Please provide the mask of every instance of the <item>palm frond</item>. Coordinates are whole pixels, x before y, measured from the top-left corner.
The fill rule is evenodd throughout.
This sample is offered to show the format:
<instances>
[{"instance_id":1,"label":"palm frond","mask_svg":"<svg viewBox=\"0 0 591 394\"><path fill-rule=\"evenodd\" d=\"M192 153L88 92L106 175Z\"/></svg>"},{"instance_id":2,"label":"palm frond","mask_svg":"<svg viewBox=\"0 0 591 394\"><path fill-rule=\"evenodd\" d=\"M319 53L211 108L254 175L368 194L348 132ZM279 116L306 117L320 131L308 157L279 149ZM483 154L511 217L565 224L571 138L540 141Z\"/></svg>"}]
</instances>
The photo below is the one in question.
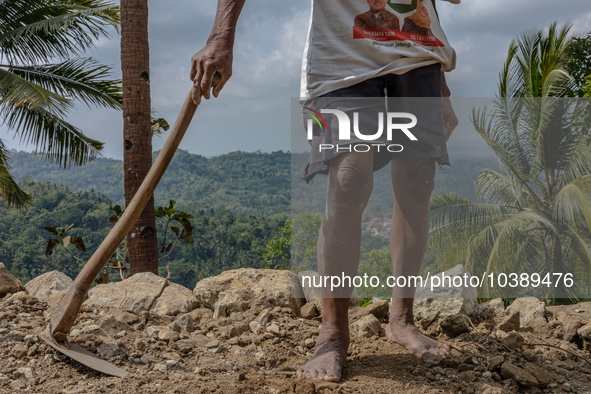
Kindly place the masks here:
<instances>
[{"instance_id":1,"label":"palm frond","mask_svg":"<svg viewBox=\"0 0 591 394\"><path fill-rule=\"evenodd\" d=\"M93 39L109 36L107 26L118 28L120 20L118 6L111 1L93 0L59 0L50 2L42 0L12 0L0 2L0 56L13 63L19 60L26 63L50 62L52 58L67 58L72 54L79 55L89 48L93 46Z\"/></svg>"},{"instance_id":2,"label":"palm frond","mask_svg":"<svg viewBox=\"0 0 591 394\"><path fill-rule=\"evenodd\" d=\"M505 206L512 207L517 209L525 207L525 203L523 198L526 193L523 189L518 187L514 180L495 171L485 169L480 171L480 174L476 181L476 193L480 202L484 202L496 204L501 204Z\"/></svg>"},{"instance_id":3,"label":"palm frond","mask_svg":"<svg viewBox=\"0 0 591 394\"><path fill-rule=\"evenodd\" d=\"M589 127L588 122L583 119L582 121L576 120L579 118L584 118L589 110L589 103L584 101L580 102L576 99L571 102L577 106L576 113L572 118L568 132L572 139L569 145L563 148L566 153L566 157L562 166L563 170L558 182L558 189L591 172L591 147L588 140L589 134Z\"/></svg>"},{"instance_id":4,"label":"palm frond","mask_svg":"<svg viewBox=\"0 0 591 394\"><path fill-rule=\"evenodd\" d=\"M520 97L522 96L521 92L515 92L513 89L515 88L515 84L512 83L516 77L517 71L516 67L511 67L517 52L517 44L515 40L512 40L510 44L507 57L502 71L499 75L498 89L500 97L504 97L508 98L515 97Z\"/></svg>"},{"instance_id":5,"label":"palm frond","mask_svg":"<svg viewBox=\"0 0 591 394\"><path fill-rule=\"evenodd\" d=\"M8 71L47 90L68 98L80 100L89 106L94 105L121 109L122 99L120 84L120 80L109 80L111 68L96 62L91 58L77 58L79 59L68 60L61 63L36 66L8 66Z\"/></svg>"},{"instance_id":6,"label":"palm frond","mask_svg":"<svg viewBox=\"0 0 591 394\"><path fill-rule=\"evenodd\" d=\"M516 80L512 81L518 88L514 88L514 91L518 92L523 96L531 97L539 95L537 93L540 89L541 83L538 71L540 62L539 53L537 49L541 38L543 34L541 30L531 30L522 34L517 40L516 46L518 48L513 66L516 68Z\"/></svg>"},{"instance_id":7,"label":"palm frond","mask_svg":"<svg viewBox=\"0 0 591 394\"><path fill-rule=\"evenodd\" d=\"M63 115L73 107L68 99L44 88L20 76L1 68L0 69L0 108L6 106L28 108L30 109L43 108L56 114Z\"/></svg>"},{"instance_id":8,"label":"palm frond","mask_svg":"<svg viewBox=\"0 0 591 394\"><path fill-rule=\"evenodd\" d=\"M591 279L591 148L589 144L589 106L566 100L572 81L565 67L565 55L570 43L570 25L558 26L555 22L549 29L528 31L512 41L498 82L499 92L492 112L485 107L473 110L472 121L475 129L497 157L501 171L482 170L476 183L478 203L473 203L453 193L445 193L432 199L430 245L436 247L445 262L463 261L476 274L491 272L534 272L544 275L556 272L573 272L581 278ZM574 289L535 288L521 289L519 296L526 294L547 297L569 297L574 300L589 289L582 280ZM504 288L496 296L516 296L515 290ZM491 294L493 289L483 289Z\"/></svg>"},{"instance_id":9,"label":"palm frond","mask_svg":"<svg viewBox=\"0 0 591 394\"><path fill-rule=\"evenodd\" d=\"M429 236L430 244L440 252L445 266L462 263L467 267L472 266L473 262L470 258L472 237L487 228L505 220L512 215L518 212L518 210L505 207L495 204L473 203L453 193L442 192L440 196L433 196L431 204L431 224Z\"/></svg>"},{"instance_id":10,"label":"palm frond","mask_svg":"<svg viewBox=\"0 0 591 394\"><path fill-rule=\"evenodd\" d=\"M532 188L529 183L539 184L538 179L529 173L530 168L524 155L516 148L511 149L501 145L490 137L492 128L492 118L482 111L474 109L473 112L472 122L476 130L487 144L493 151L497 157L503 173L507 175L511 174L527 192L530 198L537 203L540 207L544 205L543 203Z\"/></svg>"},{"instance_id":11,"label":"palm frond","mask_svg":"<svg viewBox=\"0 0 591 394\"><path fill-rule=\"evenodd\" d=\"M546 182L548 185L548 192L552 194L557 190L563 170L567 164L570 156L578 141L581 133L577 130L576 119L580 117L581 105L569 99L563 98L541 98L543 106L543 110L547 110L549 116L549 120L546 127L540 131L540 156L539 165L543 167L547 177Z\"/></svg>"},{"instance_id":12,"label":"palm frond","mask_svg":"<svg viewBox=\"0 0 591 394\"><path fill-rule=\"evenodd\" d=\"M544 35L540 41L539 49L541 60L540 71L542 83L541 97L558 96L564 96L567 91L567 85L573 79L566 70L565 55L570 44L570 31L573 25L567 24L559 27L556 21L548 29L548 33Z\"/></svg>"},{"instance_id":13,"label":"palm frond","mask_svg":"<svg viewBox=\"0 0 591 394\"><path fill-rule=\"evenodd\" d=\"M587 233L586 234L573 227L569 227L569 231L568 235L572 238L572 243L571 248L576 255L578 256L582 263L582 266L587 268L591 267L591 234Z\"/></svg>"},{"instance_id":14,"label":"palm frond","mask_svg":"<svg viewBox=\"0 0 591 394\"><path fill-rule=\"evenodd\" d=\"M440 195L433 195L431 199L431 209L430 213L431 221L431 231L433 232L449 224L461 224L464 226L469 226L474 223L482 224L483 218L488 218L503 217L508 214L516 213L519 210L512 208L497 204L474 203L454 193L446 192L441 192Z\"/></svg>"},{"instance_id":15,"label":"palm frond","mask_svg":"<svg viewBox=\"0 0 591 394\"><path fill-rule=\"evenodd\" d=\"M10 173L9 158L7 149L2 140L0 138L0 196L8 208L23 209L27 208L32 202L33 198L21 189L15 181Z\"/></svg>"},{"instance_id":16,"label":"palm frond","mask_svg":"<svg viewBox=\"0 0 591 394\"><path fill-rule=\"evenodd\" d=\"M505 219L485 228L472 238L470 249L475 250L481 249L487 251L484 255L488 256L486 264L486 268L485 272L491 272L491 269L497 268L502 264L515 261L515 250L514 246L519 244L516 241L520 239L528 239L533 240L533 238L524 235L537 228L542 228L551 231L555 231L554 223L535 210L525 209L514 215L509 216Z\"/></svg>"},{"instance_id":17,"label":"palm frond","mask_svg":"<svg viewBox=\"0 0 591 394\"><path fill-rule=\"evenodd\" d=\"M532 30L524 33L512 41L507 59L503 71L500 75L499 88L500 97L539 97L562 96L566 94L568 85L572 79L566 70L565 61L565 54L570 44L570 32L572 25L565 25L558 27L557 23L553 23L546 32L542 30Z\"/></svg>"},{"instance_id":18,"label":"palm frond","mask_svg":"<svg viewBox=\"0 0 591 394\"><path fill-rule=\"evenodd\" d=\"M0 117L4 118L8 128L20 136L22 142L35 145L35 152L43 154L46 158L64 167L72 165L82 165L98 156L103 144L86 136L77 128L51 112L42 107L35 108L4 106L0 108Z\"/></svg>"},{"instance_id":19,"label":"palm frond","mask_svg":"<svg viewBox=\"0 0 591 394\"><path fill-rule=\"evenodd\" d=\"M571 227L579 227L581 223L586 223L587 228L587 232L591 232L591 175L587 175L575 180L561 189L557 194L554 199L553 220L562 225L567 225Z\"/></svg>"}]
</instances>

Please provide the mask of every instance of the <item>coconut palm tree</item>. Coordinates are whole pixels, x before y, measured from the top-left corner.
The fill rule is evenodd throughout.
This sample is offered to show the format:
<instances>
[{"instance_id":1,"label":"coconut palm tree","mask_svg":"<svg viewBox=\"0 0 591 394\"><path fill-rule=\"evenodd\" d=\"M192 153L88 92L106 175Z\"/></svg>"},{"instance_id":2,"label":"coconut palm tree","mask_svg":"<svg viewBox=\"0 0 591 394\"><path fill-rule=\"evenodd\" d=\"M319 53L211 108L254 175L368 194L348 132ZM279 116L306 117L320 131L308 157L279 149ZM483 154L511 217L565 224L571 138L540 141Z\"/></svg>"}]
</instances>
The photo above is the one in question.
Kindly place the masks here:
<instances>
[{"instance_id":1,"label":"coconut palm tree","mask_svg":"<svg viewBox=\"0 0 591 394\"><path fill-rule=\"evenodd\" d=\"M589 104L581 100L565 98L570 78L564 67L564 52L568 48L570 26L558 27L554 24L548 30L525 33L511 43L506 63L499 80L499 93L492 109L474 109L472 121L476 130L497 156L501 171L482 169L476 182L477 202L472 202L454 193L445 193L433 197L431 208L432 241L445 250L446 266L462 261L477 275L496 273L537 273L533 281L524 280L525 276L517 276L517 288L506 285L500 289L498 281L493 288L489 282L489 295L496 290L496 296L511 296L527 294L550 298L579 298L586 289L582 287L589 283L591 264L591 152L589 144ZM508 276L509 283L516 283Z\"/></svg>"},{"instance_id":2,"label":"coconut palm tree","mask_svg":"<svg viewBox=\"0 0 591 394\"><path fill-rule=\"evenodd\" d=\"M128 206L151 168L152 162L152 137L150 83L148 26L148 0L121 0L121 47L122 75L124 96L123 101L124 133L124 169L124 183L126 206ZM153 194L127 236L129 250L131 275L143 272L150 272L158 274L158 244Z\"/></svg>"},{"instance_id":3,"label":"coconut palm tree","mask_svg":"<svg viewBox=\"0 0 591 394\"><path fill-rule=\"evenodd\" d=\"M80 129L66 121L66 116L74 107L74 102L79 101L89 106L121 109L121 89L119 80L110 79L110 68L90 58L79 58L99 37L108 37L108 26L119 28L119 7L109 0L0 0L0 117L6 127L24 142L35 146L35 151L44 155L47 159L65 167L72 165L81 165L98 156L103 144L86 136ZM31 197L21 190L10 174L8 151L0 139L0 194L8 207L25 208L31 201Z\"/></svg>"}]
</instances>

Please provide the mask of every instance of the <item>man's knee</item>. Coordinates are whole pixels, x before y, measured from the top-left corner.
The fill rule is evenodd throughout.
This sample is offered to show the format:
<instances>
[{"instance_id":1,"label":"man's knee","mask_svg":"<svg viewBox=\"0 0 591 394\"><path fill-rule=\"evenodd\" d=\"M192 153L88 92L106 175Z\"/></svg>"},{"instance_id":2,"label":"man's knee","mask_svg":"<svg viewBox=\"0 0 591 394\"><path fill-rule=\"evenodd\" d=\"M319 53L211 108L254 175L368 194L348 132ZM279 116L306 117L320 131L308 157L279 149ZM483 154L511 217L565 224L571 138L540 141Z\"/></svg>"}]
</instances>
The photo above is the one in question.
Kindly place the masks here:
<instances>
[{"instance_id":1,"label":"man's knee","mask_svg":"<svg viewBox=\"0 0 591 394\"><path fill-rule=\"evenodd\" d=\"M336 184L333 190L339 203L345 205L366 205L371 195L373 184L373 175L371 171L363 168L355 163L351 163L343 162L336 170L337 172L334 178Z\"/></svg>"},{"instance_id":2,"label":"man's knee","mask_svg":"<svg viewBox=\"0 0 591 394\"><path fill-rule=\"evenodd\" d=\"M405 178L405 183L408 190L418 197L430 198L431 194L434 189L435 177L436 169L434 160L420 160L414 165L408 168Z\"/></svg>"}]
</instances>

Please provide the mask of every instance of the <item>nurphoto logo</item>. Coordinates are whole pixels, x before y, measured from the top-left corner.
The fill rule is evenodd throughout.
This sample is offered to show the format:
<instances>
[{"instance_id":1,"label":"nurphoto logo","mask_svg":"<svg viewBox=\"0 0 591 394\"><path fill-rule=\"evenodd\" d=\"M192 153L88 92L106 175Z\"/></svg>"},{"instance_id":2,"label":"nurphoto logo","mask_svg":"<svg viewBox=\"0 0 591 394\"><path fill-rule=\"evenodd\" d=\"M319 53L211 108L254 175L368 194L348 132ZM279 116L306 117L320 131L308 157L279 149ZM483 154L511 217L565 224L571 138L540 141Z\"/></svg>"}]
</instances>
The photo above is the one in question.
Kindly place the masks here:
<instances>
[{"instance_id":1,"label":"nurphoto logo","mask_svg":"<svg viewBox=\"0 0 591 394\"><path fill-rule=\"evenodd\" d=\"M354 112L352 123L348 114L340 110L332 109L321 109L320 112L304 106L304 114L310 117L307 121L307 138L310 142L313 138L313 134L314 122L318 125L323 132L329 132L328 124L322 114L331 114L335 116L338 122L338 140L341 144L352 140L352 133L357 141L381 141L385 129L387 141L392 141L394 132L399 131L403 132L410 141L418 141L417 137L409 130L417 125L418 121L416 116L410 113L404 112L379 112L377 131L372 134L363 134L360 130L359 112ZM393 153L400 152L404 149L402 145L397 144L376 143L378 144L356 144L353 146L339 146L335 144L320 144L319 151L335 149L339 151L344 149L350 151L352 149L357 152L368 152L372 146L376 147L379 153L381 147L385 147L388 151ZM405 119L408 121L400 123L400 121Z\"/></svg>"}]
</instances>

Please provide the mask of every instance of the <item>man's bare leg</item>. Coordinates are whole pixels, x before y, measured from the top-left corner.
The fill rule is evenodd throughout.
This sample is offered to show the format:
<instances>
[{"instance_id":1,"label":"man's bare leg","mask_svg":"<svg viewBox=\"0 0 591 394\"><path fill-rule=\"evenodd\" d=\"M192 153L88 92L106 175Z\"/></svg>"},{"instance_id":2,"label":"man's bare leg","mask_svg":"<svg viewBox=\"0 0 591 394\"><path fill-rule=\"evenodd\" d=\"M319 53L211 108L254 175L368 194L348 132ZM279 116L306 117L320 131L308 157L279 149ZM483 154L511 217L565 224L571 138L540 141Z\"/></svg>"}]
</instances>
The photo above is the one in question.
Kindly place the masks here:
<instances>
[{"instance_id":1,"label":"man's bare leg","mask_svg":"<svg viewBox=\"0 0 591 394\"><path fill-rule=\"evenodd\" d=\"M370 197L373 185L373 152L366 153L349 153L330 161L326 208L319 235L317 261L320 276L330 275L355 277L359 262L361 234L361 219L363 211ZM316 343L313 359L299 369L296 375L336 382L340 380L342 367L345 362L349 344L348 311L349 301L352 290L342 288L332 291L322 288L322 328Z\"/></svg>"},{"instance_id":2,"label":"man's bare leg","mask_svg":"<svg viewBox=\"0 0 591 394\"><path fill-rule=\"evenodd\" d=\"M402 276L406 277L419 275L422 262L426 250L429 230L430 206L430 197L434 187L435 163L433 159L397 159L392 161L392 179L394 198L393 216L391 234L391 252L393 267L393 275L397 277ZM415 288L408 287L404 288L394 287L392 294L392 303L388 327L386 331L387 337L403 346L425 362L434 365L439 363L449 352L449 347L438 342L422 334L414 324L413 307Z\"/></svg>"}]
</instances>

